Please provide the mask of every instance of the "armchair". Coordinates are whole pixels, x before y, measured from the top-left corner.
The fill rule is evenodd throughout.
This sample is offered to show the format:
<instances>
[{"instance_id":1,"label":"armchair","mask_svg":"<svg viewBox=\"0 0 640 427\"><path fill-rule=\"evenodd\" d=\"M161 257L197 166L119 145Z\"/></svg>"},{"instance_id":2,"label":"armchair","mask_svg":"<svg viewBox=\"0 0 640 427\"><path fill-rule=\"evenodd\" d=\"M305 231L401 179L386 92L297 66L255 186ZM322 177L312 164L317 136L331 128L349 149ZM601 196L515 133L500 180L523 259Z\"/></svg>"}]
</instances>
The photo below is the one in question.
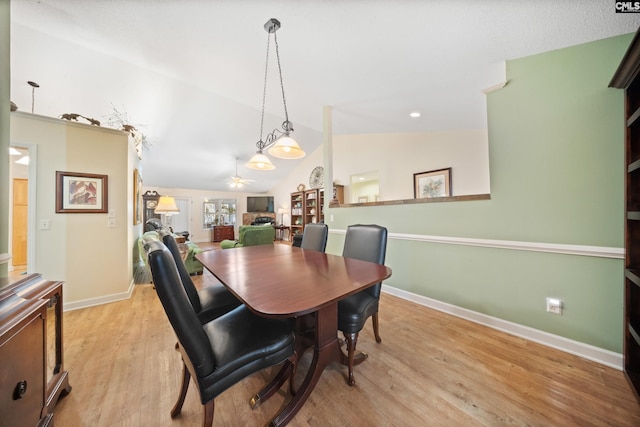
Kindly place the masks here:
<instances>
[{"instance_id":1,"label":"armchair","mask_svg":"<svg viewBox=\"0 0 640 427\"><path fill-rule=\"evenodd\" d=\"M187 242L189 239L189 232L187 231L173 232L170 226L168 229L163 225L159 219L154 217L147 220L145 224L145 231L158 231L165 230L163 231L174 233L175 235L184 237Z\"/></svg>"},{"instance_id":2,"label":"armchair","mask_svg":"<svg viewBox=\"0 0 640 427\"><path fill-rule=\"evenodd\" d=\"M223 240L220 245L222 249L237 248L237 247L252 246L268 244L273 244L275 237L275 230L273 226L269 225L259 225L253 226L249 225L239 227L239 233L238 240Z\"/></svg>"},{"instance_id":3,"label":"armchair","mask_svg":"<svg viewBox=\"0 0 640 427\"><path fill-rule=\"evenodd\" d=\"M198 274L198 275L203 273L203 265L194 257L203 250L196 244L191 242L186 242L188 250L184 263L187 270L190 275ZM167 233L166 231L160 230L158 231L148 231L144 233L138 241L139 254L145 254L144 245L150 241L155 240L161 240L160 233ZM148 268L148 264L147 257L142 257L146 267Z\"/></svg>"}]
</instances>

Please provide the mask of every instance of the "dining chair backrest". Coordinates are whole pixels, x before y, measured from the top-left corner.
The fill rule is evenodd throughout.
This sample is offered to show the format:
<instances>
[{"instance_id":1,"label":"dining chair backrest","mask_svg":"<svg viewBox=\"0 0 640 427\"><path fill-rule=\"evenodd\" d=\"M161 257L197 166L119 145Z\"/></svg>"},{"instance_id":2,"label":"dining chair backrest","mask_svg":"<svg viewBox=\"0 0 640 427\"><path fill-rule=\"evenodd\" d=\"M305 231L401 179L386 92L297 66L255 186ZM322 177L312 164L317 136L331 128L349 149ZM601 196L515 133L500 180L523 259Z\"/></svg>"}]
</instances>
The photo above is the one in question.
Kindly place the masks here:
<instances>
[{"instance_id":1,"label":"dining chair backrest","mask_svg":"<svg viewBox=\"0 0 640 427\"><path fill-rule=\"evenodd\" d=\"M165 233L162 237L162 241L173 256L179 275L188 297L196 313L199 313L202 309L200 298L199 298L197 289L194 284L184 262L177 243L175 239L171 234Z\"/></svg>"},{"instance_id":2,"label":"dining chair backrest","mask_svg":"<svg viewBox=\"0 0 640 427\"><path fill-rule=\"evenodd\" d=\"M215 358L209 340L195 311L188 297L177 270L173 256L163 243L159 241L152 241L147 243L145 249L148 254L149 264L152 274L156 291L171 325L182 347L188 356L194 369L200 377L204 377L212 373L215 368Z\"/></svg>"},{"instance_id":3,"label":"dining chair backrest","mask_svg":"<svg viewBox=\"0 0 640 427\"><path fill-rule=\"evenodd\" d=\"M366 225L358 224L348 226L345 238L343 253L343 257L353 258L383 265L385 261L387 240L387 229L377 225ZM380 297L381 285L381 281L376 284L364 290L376 298Z\"/></svg>"},{"instance_id":4,"label":"dining chair backrest","mask_svg":"<svg viewBox=\"0 0 640 427\"><path fill-rule=\"evenodd\" d=\"M328 232L328 227L326 224L318 223L306 225L303 232L302 242L300 247L304 249L308 249L317 251L324 252L326 247Z\"/></svg>"}]
</instances>

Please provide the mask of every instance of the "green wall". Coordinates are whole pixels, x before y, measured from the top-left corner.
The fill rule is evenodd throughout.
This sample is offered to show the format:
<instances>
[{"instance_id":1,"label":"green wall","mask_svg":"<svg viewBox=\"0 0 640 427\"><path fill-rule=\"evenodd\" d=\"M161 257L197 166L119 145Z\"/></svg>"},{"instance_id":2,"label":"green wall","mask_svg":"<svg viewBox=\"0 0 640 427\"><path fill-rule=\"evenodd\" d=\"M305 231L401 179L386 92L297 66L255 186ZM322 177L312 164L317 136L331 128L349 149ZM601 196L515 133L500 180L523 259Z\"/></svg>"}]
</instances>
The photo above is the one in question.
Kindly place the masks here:
<instances>
[{"instance_id":1,"label":"green wall","mask_svg":"<svg viewBox=\"0 0 640 427\"><path fill-rule=\"evenodd\" d=\"M8 253L8 243L9 201L8 197L9 191L9 156L8 152L9 142L10 96L10 9L9 0L0 0L0 118L0 228L0 253ZM0 278L7 277L8 271L7 272L8 264L0 264Z\"/></svg>"},{"instance_id":2,"label":"green wall","mask_svg":"<svg viewBox=\"0 0 640 427\"><path fill-rule=\"evenodd\" d=\"M507 62L507 87L488 96L488 121L491 179L491 199L482 201L329 209L326 215L334 215L331 229L345 229L351 223L379 223L393 233L623 248L623 140L623 92L606 87L633 36L625 35ZM623 261L619 259L432 243L391 237L388 245L387 262L394 274L385 284L523 325L616 352L622 352L623 278ZM560 297L564 302L564 315L546 313L547 296ZM327 251L341 253L344 238L342 234L330 234Z\"/></svg>"}]
</instances>

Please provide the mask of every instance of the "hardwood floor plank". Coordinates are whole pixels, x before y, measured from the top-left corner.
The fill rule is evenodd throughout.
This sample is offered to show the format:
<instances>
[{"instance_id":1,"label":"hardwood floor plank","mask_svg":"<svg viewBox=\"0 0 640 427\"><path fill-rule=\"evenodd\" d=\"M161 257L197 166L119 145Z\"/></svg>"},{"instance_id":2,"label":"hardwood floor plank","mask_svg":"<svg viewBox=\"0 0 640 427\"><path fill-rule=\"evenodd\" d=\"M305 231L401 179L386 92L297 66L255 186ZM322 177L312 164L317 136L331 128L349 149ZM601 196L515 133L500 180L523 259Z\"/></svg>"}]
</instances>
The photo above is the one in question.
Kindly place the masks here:
<instances>
[{"instance_id":1,"label":"hardwood floor plank","mask_svg":"<svg viewBox=\"0 0 640 427\"><path fill-rule=\"evenodd\" d=\"M368 360L355 368L356 386L350 387L345 384L346 368L335 364L326 370L305 405L289 425L296 427L335 426L396 426L433 425L498 426L502 425L535 426L640 426L640 407L621 372L596 363L387 295L383 293L380 310L380 331L383 343L375 343L370 320L360 335L358 349L369 354ZM169 413L177 397L181 368L180 356L174 349L176 340L152 285L136 285L130 300L64 313L65 363L73 390L59 402L55 410L55 424L63 426L192 426L201 424L202 409L196 389L191 384L180 416L172 420ZM287 386L254 411L247 402L277 371L276 367L255 374L230 388L216 399L214 426L263 426L288 402ZM298 384L311 360L308 351L301 360L297 376ZM199 287L214 280L207 272L193 279Z\"/></svg>"}]
</instances>

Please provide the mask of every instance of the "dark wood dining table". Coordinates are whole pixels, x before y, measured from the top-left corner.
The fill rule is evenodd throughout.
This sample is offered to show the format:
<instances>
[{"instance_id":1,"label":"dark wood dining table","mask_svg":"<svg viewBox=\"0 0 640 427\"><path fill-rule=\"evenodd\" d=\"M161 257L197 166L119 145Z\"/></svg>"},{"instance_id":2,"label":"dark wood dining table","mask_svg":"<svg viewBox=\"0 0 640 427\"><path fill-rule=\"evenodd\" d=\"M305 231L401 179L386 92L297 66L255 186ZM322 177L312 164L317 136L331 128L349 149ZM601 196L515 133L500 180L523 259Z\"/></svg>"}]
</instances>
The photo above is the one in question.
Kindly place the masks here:
<instances>
[{"instance_id":1,"label":"dark wood dining table","mask_svg":"<svg viewBox=\"0 0 640 427\"><path fill-rule=\"evenodd\" d=\"M338 336L338 301L362 290L391 276L391 268L373 263L280 244L274 244L221 250L212 250L199 253L195 257L253 312L260 316L279 318L310 318L313 323L312 341L313 357L309 369L296 393L282 410L270 423L274 426L286 425L301 408L312 391L324 370L330 363L343 361Z\"/></svg>"}]
</instances>

